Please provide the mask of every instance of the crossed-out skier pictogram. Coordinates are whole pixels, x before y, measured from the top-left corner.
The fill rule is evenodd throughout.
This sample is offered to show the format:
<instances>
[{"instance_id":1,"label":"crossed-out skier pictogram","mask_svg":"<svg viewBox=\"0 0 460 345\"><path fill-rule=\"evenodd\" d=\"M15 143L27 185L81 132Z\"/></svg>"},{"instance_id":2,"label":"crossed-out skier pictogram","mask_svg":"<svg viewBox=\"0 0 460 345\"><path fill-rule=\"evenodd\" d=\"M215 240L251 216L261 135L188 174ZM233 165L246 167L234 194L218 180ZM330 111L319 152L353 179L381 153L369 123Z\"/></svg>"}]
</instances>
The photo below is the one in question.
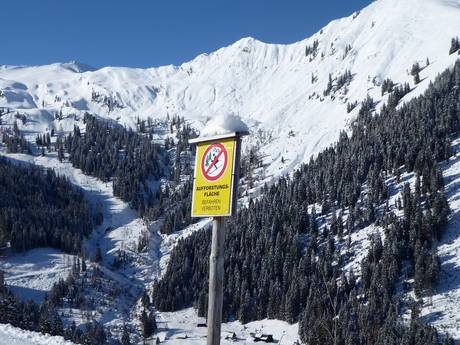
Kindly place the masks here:
<instances>
[{"instance_id":1,"label":"crossed-out skier pictogram","mask_svg":"<svg viewBox=\"0 0 460 345\"><path fill-rule=\"evenodd\" d=\"M212 182L218 180L224 174L228 164L228 155L226 147L220 143L216 143L209 146L206 150L202 158L201 163L201 167L202 173L205 179Z\"/></svg>"}]
</instances>

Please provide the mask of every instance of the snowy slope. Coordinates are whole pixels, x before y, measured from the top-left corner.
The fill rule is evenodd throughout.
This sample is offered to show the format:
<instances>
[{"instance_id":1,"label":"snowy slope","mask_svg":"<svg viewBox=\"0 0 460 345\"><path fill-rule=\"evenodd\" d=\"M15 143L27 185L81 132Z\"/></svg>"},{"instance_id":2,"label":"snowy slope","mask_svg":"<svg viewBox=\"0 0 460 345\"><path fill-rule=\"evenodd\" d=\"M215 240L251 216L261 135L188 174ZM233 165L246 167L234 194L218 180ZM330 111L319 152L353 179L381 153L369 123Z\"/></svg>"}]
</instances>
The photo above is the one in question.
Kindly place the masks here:
<instances>
[{"instance_id":1,"label":"snowy slope","mask_svg":"<svg viewBox=\"0 0 460 345\"><path fill-rule=\"evenodd\" d=\"M42 131L53 126L58 129L70 130L85 110L112 118L130 126L134 124L137 117L161 117L179 115L191 120L200 129L208 118L227 112L240 114L256 135L260 128L265 136L252 135L251 142L261 141L267 167L266 176L287 172L335 140L340 130L346 127L354 113L346 114L346 102L363 100L368 93L376 100L382 99L379 84L388 77L397 83L408 81L414 85L408 72L414 62L419 62L423 68L428 57L431 64L421 72L422 81L407 98L420 94L436 74L450 65L458 56L448 56L450 39L460 34L460 0L378 0L359 13L332 22L312 37L290 45L265 44L252 38L246 38L210 54L204 54L183 65L144 69L105 67L97 70L75 63L28 67L0 66L0 107L8 107L25 115L30 121L22 128L32 131ZM343 89L328 97L322 97L331 73L334 80L347 69L354 75L346 95ZM305 56L305 48L316 40L320 43L315 58ZM61 111L65 118L61 121L54 121L54 114ZM318 81L312 83L312 74ZM14 120L11 114L7 122Z\"/></svg>"},{"instance_id":2,"label":"snowy slope","mask_svg":"<svg viewBox=\"0 0 460 345\"><path fill-rule=\"evenodd\" d=\"M13 110L2 118L4 124L12 125L16 113L27 116L26 124L18 120L19 127L33 138L35 132L42 132L51 128L71 130L74 124L81 125L82 113L89 111L133 127L138 117L162 118L175 115L183 116L200 130L208 118L227 113L240 114L249 125L253 135L244 141L250 144L260 143L266 166L264 173L267 178L288 172L337 139L339 131L345 128L357 111L346 114L347 102L363 100L368 93L376 100L382 100L380 84L387 77L398 83L409 82L414 89L404 100L415 97L425 90L430 80L454 62L459 55L448 56L451 37L460 35L460 0L378 0L359 13L333 22L312 37L291 45L266 44L251 38L246 38L210 54L204 54L183 65L146 69L108 67L97 70L74 62L30 67L0 66L0 106ZM45 157L15 155L10 157L53 169L84 189L91 202L102 201L105 223L97 229L87 244L92 249L98 244L103 252L104 273L114 280L135 290L141 286L147 286L164 271L171 251L179 239L206 225L208 219L170 236L160 235L155 224L145 224L127 204L114 197L110 185L86 176L66 162L60 163L53 152ZM66 273L67 264L60 253L49 254L45 250L42 261L27 255L7 258L2 263L9 285L38 291L40 295L51 287L51 283ZM440 290L433 299L434 306L423 310L430 321L460 338L460 332L456 330L459 300L458 283L455 277L458 247L456 241L441 243L440 252L446 274ZM192 309L174 313L163 313L159 316L169 343L180 343L183 333L196 338L194 343L204 343L202 330L196 328L198 318ZM267 326L279 337L287 330L285 341L294 342L297 336L296 325L289 326L281 322L264 320L254 325L225 324L224 329L234 331L241 339L256 327ZM359 260L366 252L369 234L378 230L370 227L352 237L352 247L359 255L348 264L348 268L359 269ZM334 79L348 69L354 76L347 93L343 89L323 98L330 73ZM447 178L451 178L449 201L456 210L459 168L454 161L446 169ZM112 272L110 265L119 248L129 251L136 260L127 267ZM121 324L120 317L130 306L128 299L119 301L116 313L105 312L100 319L105 323ZM151 233L149 252L135 254L137 239L143 230ZM419 62L423 68L428 57L431 64L421 71L422 82L415 87L409 71L414 62ZM305 55L305 48L316 40L320 43L316 57ZM30 279L21 279L37 268L41 269ZM62 121L54 120L54 113L63 111ZM449 230L456 239L456 227L454 221ZM0 343L6 335L0 324ZM345 57L346 46L352 48ZM318 80L313 84L312 75Z\"/></svg>"},{"instance_id":3,"label":"snowy slope","mask_svg":"<svg viewBox=\"0 0 460 345\"><path fill-rule=\"evenodd\" d=\"M11 255L7 258L0 259L0 270L5 271L6 282L13 292L25 300L31 299L37 302L42 301L46 293L50 291L53 285L61 279L65 279L70 273L75 256L67 254L55 249L47 248L37 248L22 254Z\"/></svg>"},{"instance_id":4,"label":"snowy slope","mask_svg":"<svg viewBox=\"0 0 460 345\"><path fill-rule=\"evenodd\" d=\"M424 299L424 307L422 313L426 320L445 332L447 332L456 340L456 344L460 344L460 229L459 225L460 221L460 190L459 186L460 182L460 138L457 138L452 145L456 154L446 162L442 164L443 173L446 186L446 193L451 211L451 217L446 232L438 246L438 253L441 263L441 269L440 280L436 288L432 297Z\"/></svg>"},{"instance_id":5,"label":"snowy slope","mask_svg":"<svg viewBox=\"0 0 460 345\"><path fill-rule=\"evenodd\" d=\"M160 234L157 222L147 225L128 204L114 196L111 184L83 174L80 170L73 167L70 162L59 162L56 152L48 153L46 157L23 154L6 154L0 147L0 156L4 155L17 164L32 164L45 168L51 168L59 174L68 178L70 182L81 188L92 205L99 201L104 211L104 222L95 229L85 244L86 253L90 256L98 245L101 249L103 260L99 268L104 273L104 284L116 286L119 294L112 293L110 298L100 298L98 306L92 317L102 323L116 336L124 321L129 322L130 310L142 290L151 286L153 282L165 271L171 252L179 240L202 228L210 222L208 218L170 235ZM11 253L4 257L0 257L0 270L5 271L6 282L13 292L25 300L32 299L39 302L59 279L65 279L70 273L74 256L49 248L40 248L21 253ZM83 311L71 308L61 308L65 323L69 324L74 320L78 326L86 321ZM144 230L150 234L149 249L141 254L136 250L139 237ZM125 251L130 258L127 264L115 269L111 264L120 249ZM92 291L97 297L98 291Z\"/></svg>"},{"instance_id":6,"label":"snowy slope","mask_svg":"<svg viewBox=\"0 0 460 345\"><path fill-rule=\"evenodd\" d=\"M12 326L8 324L0 324L0 345L72 345L73 343L66 341L61 337L50 336L35 332L26 331Z\"/></svg>"},{"instance_id":7,"label":"snowy slope","mask_svg":"<svg viewBox=\"0 0 460 345\"><path fill-rule=\"evenodd\" d=\"M233 344L237 345L257 343L250 334L272 334L277 344L284 345L295 345L299 338L298 333L298 324L291 325L284 321L263 319L263 320L251 322L243 325L238 321L223 323L222 328L221 343L224 345ZM207 322L204 318L198 317L193 307L176 312L160 313L157 317L158 331L156 335L163 344L172 345L179 344L202 345L206 344L206 328L197 327L197 324Z\"/></svg>"}]
</instances>

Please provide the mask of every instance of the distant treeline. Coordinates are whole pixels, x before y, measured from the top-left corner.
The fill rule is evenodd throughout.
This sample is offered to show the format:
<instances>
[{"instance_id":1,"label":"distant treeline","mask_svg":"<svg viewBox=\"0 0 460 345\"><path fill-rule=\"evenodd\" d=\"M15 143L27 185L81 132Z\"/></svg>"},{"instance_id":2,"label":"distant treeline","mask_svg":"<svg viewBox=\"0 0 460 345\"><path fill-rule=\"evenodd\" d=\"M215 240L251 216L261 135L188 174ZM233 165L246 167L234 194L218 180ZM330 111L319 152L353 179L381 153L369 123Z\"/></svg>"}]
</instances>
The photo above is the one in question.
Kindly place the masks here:
<instances>
[{"instance_id":1,"label":"distant treeline","mask_svg":"<svg viewBox=\"0 0 460 345\"><path fill-rule=\"evenodd\" d=\"M0 157L0 247L4 247L9 241L13 250L22 252L37 247L52 247L61 249L67 252L76 253L80 251L82 239L92 231L91 211L82 191L72 185L65 177L59 176L52 170L44 170L34 166L28 165L13 164L5 158Z\"/></svg>"}]
</instances>

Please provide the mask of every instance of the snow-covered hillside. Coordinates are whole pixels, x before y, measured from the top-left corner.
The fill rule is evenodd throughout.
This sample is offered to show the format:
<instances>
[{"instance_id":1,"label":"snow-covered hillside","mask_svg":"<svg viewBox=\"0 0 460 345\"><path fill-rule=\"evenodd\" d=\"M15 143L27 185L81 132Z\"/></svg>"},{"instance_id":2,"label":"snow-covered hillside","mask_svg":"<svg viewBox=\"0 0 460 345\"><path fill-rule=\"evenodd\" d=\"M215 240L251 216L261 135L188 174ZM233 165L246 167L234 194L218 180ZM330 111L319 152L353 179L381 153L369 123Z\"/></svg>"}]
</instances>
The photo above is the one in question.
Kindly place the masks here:
<instances>
[{"instance_id":1,"label":"snow-covered hillside","mask_svg":"<svg viewBox=\"0 0 460 345\"><path fill-rule=\"evenodd\" d=\"M448 56L450 39L460 33L460 0L378 0L360 12L332 22L312 37L290 45L265 44L252 38L244 38L229 46L209 54L204 54L183 65L144 69L106 67L96 70L74 62L31 67L13 66L0 66L0 106L14 110L8 117L11 122L17 112L28 119L21 128L30 131L43 131L52 127L67 130L87 111L115 119L132 127L138 118L180 115L191 121L199 130L208 118L227 112L238 113L249 123L254 134L249 140L253 143L260 141L267 166L266 176L287 172L335 140L355 112L347 113L347 103L363 100L368 93L376 100L382 99L380 85L384 79L390 78L396 83L408 82L415 87L410 71L412 63L419 62L422 67L421 82L405 99L420 94L436 74L451 65L458 55ZM348 69L353 78L350 84L324 98L323 93L331 76L334 83ZM306 46L313 47L316 40L319 46L306 57ZM55 114L62 112L63 120L55 121ZM430 64L424 69L428 57Z\"/></svg>"},{"instance_id":2,"label":"snow-covered hillside","mask_svg":"<svg viewBox=\"0 0 460 345\"><path fill-rule=\"evenodd\" d=\"M7 283L15 294L26 300L42 301L45 295L59 279L66 279L71 269L75 255L65 254L58 250L49 248L38 248L29 251L21 255L11 256L7 259L0 260L0 269L6 273Z\"/></svg>"},{"instance_id":3,"label":"snow-covered hillside","mask_svg":"<svg viewBox=\"0 0 460 345\"><path fill-rule=\"evenodd\" d=\"M0 108L9 109L2 117L2 126L10 126L16 119L21 130L32 140L36 134L51 130L70 131L75 124L82 126L83 113L90 112L134 127L138 118L163 118L180 115L201 131L207 119L226 113L239 114L249 124L252 135L245 140L245 145L258 145L266 167L255 172L267 179L289 172L336 140L341 130L346 129L359 107L347 113L347 105L363 100L368 94L382 106L389 95L381 94L381 83L389 77L397 84L410 83L412 91L405 97L405 101L421 94L438 73L452 65L459 55L448 55L451 38L460 35L460 0L378 0L360 12L331 23L312 37L290 45L265 44L252 38L246 38L210 54L204 54L183 65L144 69L106 67L97 70L75 62L38 66L0 66ZM170 235L159 234L157 223L147 224L127 204L114 196L111 185L85 175L66 161L59 162L56 152L48 153L43 157L19 154L7 154L13 159L51 168L82 188L93 205L98 200L104 208L104 223L97 228L85 245L89 253L99 246L103 253L101 268L107 279L131 291L129 298L117 298L98 310L97 319L116 334L125 320L137 327L136 305L132 308L138 293L164 273L171 251L180 239L207 225L210 220L205 220ZM11 255L0 262L0 269L5 270L7 283L21 296L40 300L56 281L67 276L71 259L68 255L49 249L36 249L25 254ZM460 339L457 323L459 293L457 280L458 244L455 213L451 222L447 239L441 243L440 251L444 274L439 289L433 297L433 305L423 308L426 319ZM191 343L204 343L204 330L196 326L201 321L192 308L173 313L157 313L160 337L171 344L180 343L186 335ZM267 329L284 343L293 343L297 338L298 325L289 325L277 320L262 320L245 325L235 322L224 325L226 335L234 333L241 343L247 343L251 332ZM346 266L357 271L369 245L368 235L379 230L372 225L353 235L350 241L356 255ZM443 166L451 205L455 212L459 209L457 177L459 168L456 156ZM33 334L16 332L12 327L0 325L0 344L55 344L35 339ZM117 270L111 264L120 249L129 252L132 260ZM135 245L143 231L150 234L149 249L137 254ZM419 63L421 82L415 86L410 70L414 63ZM338 89L336 80L348 70L353 78ZM324 95L331 77L333 87L330 94Z\"/></svg>"}]
</instances>

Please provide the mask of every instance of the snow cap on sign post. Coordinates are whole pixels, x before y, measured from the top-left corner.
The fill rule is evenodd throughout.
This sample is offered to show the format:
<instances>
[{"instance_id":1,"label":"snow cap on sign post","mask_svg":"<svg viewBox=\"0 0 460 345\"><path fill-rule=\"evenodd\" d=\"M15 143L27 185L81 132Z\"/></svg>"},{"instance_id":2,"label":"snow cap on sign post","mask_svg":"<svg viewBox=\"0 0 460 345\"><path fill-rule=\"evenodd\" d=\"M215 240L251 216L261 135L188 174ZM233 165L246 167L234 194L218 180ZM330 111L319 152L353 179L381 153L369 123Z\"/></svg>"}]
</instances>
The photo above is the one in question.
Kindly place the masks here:
<instances>
[{"instance_id":1,"label":"snow cap on sign post","mask_svg":"<svg viewBox=\"0 0 460 345\"><path fill-rule=\"evenodd\" d=\"M204 128L201 132L201 136L204 137L223 135L231 133L246 133L249 131L247 126L238 115L232 114L226 114L217 116L209 120Z\"/></svg>"},{"instance_id":2,"label":"snow cap on sign post","mask_svg":"<svg viewBox=\"0 0 460 345\"><path fill-rule=\"evenodd\" d=\"M239 115L231 114L223 114L225 115L220 115L213 118L208 121L203 129L200 134L200 137L193 139L189 140L189 143L193 144L198 142L211 141L217 138L222 138L240 136L248 135L249 133L248 127L242 120Z\"/></svg>"}]
</instances>

